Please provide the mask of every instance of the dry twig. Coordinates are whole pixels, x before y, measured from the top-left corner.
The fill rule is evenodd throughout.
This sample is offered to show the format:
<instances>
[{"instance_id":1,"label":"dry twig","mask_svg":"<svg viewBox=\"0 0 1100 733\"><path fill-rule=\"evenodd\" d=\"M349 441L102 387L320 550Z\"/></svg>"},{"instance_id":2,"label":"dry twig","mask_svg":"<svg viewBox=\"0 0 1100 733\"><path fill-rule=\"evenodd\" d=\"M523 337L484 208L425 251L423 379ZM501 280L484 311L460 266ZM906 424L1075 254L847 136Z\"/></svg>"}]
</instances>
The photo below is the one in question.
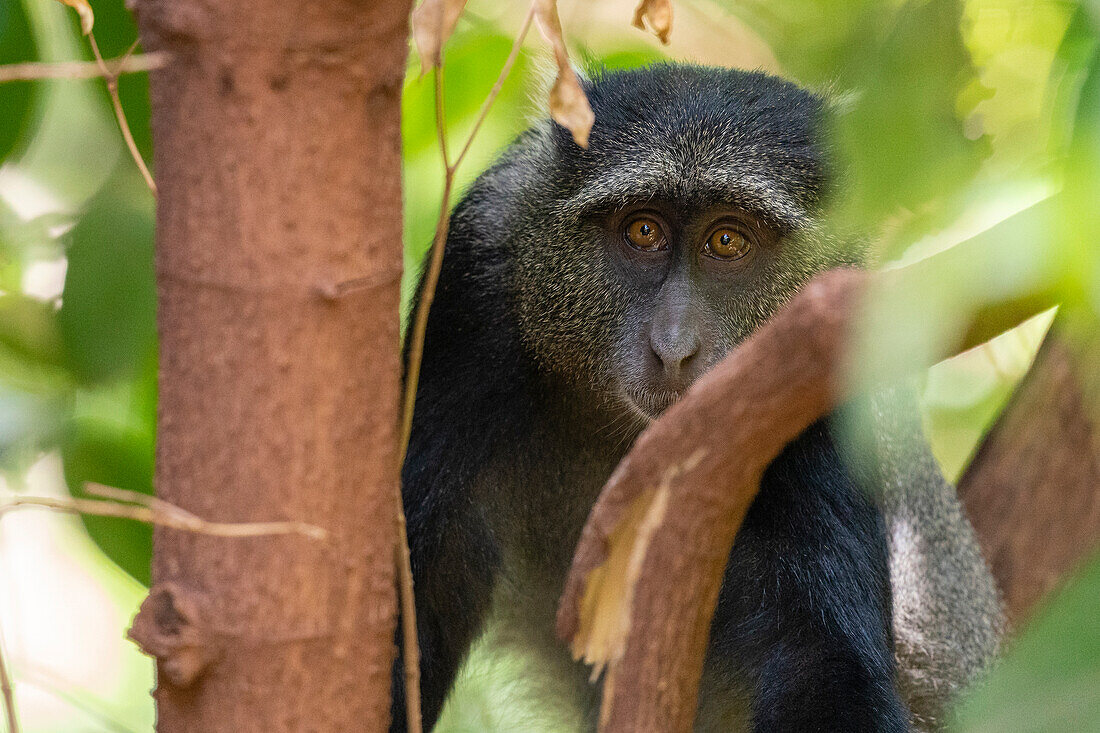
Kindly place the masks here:
<instances>
[{"instance_id":1,"label":"dry twig","mask_svg":"<svg viewBox=\"0 0 1100 733\"><path fill-rule=\"evenodd\" d=\"M326 540L329 533L317 526L298 521L229 523L207 521L181 508L145 494L89 483L84 486L90 494L105 497L109 500L96 499L14 496L0 506L0 520L6 513L23 508L38 508L80 514L124 518L195 533L224 537L252 537L291 534L299 534L317 540ZM0 691L3 697L9 732L18 733L19 729L12 685L4 660L4 649L0 638Z\"/></svg>"},{"instance_id":2,"label":"dry twig","mask_svg":"<svg viewBox=\"0 0 1100 733\"><path fill-rule=\"evenodd\" d=\"M17 710L14 697L13 680L6 665L5 652L2 630L0 632L0 693L3 697L6 720L9 733L19 733L20 729L17 716Z\"/></svg>"},{"instance_id":3,"label":"dry twig","mask_svg":"<svg viewBox=\"0 0 1100 733\"><path fill-rule=\"evenodd\" d=\"M156 186L152 176L137 147L122 107L118 89L118 79L121 73L118 68L109 68L98 47L94 34L89 31L88 36L90 45L97 64L106 83L116 118L128 149L147 185L155 197L157 193ZM120 58L123 63L129 59L138 45L138 38Z\"/></svg>"},{"instance_id":4,"label":"dry twig","mask_svg":"<svg viewBox=\"0 0 1100 733\"><path fill-rule=\"evenodd\" d=\"M30 81L54 79L83 79L104 78L112 74L119 76L125 74L147 72L164 66L168 60L168 55L162 51L117 57L105 60L103 64L97 62L72 61L51 63L41 62L31 62L0 65L0 83L19 81Z\"/></svg>"},{"instance_id":5,"label":"dry twig","mask_svg":"<svg viewBox=\"0 0 1100 733\"><path fill-rule=\"evenodd\" d=\"M270 535L299 534L317 540L327 540L328 534L322 527L297 521L253 522L217 522L205 520L183 509L148 495L116 489L95 484L87 484L86 488L92 495L109 496L116 500L22 496L11 497L0 506L0 517L9 512L26 508L43 508L70 513L123 518L195 533L224 537L253 537Z\"/></svg>"},{"instance_id":6,"label":"dry twig","mask_svg":"<svg viewBox=\"0 0 1100 733\"><path fill-rule=\"evenodd\" d=\"M444 169L444 185L439 214L431 248L429 266L423 281L412 330L410 336L402 410L400 461L403 465L409 442L428 315L438 281L450 219L450 201L457 169L468 153L475 137L502 88L514 65L533 20L535 9L533 4L525 18L497 80L482 105L473 126L454 162L450 160L446 137L443 71L442 65L434 66L434 87L436 107L436 122L440 151ZM398 531L397 555L400 591L408 730L412 733L421 733L419 654L417 640L414 594L405 515L399 492L397 499Z\"/></svg>"}]
</instances>

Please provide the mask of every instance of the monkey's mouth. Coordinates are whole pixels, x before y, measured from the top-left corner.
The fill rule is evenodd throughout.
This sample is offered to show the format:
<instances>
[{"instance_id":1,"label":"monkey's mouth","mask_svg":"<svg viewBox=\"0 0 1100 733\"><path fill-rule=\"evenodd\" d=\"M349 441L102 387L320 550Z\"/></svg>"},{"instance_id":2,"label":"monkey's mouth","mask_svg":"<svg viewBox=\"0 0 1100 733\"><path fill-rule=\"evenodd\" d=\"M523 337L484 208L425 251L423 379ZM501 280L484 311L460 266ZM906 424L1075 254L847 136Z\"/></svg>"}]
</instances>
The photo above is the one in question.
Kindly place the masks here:
<instances>
[{"instance_id":1,"label":"monkey's mouth","mask_svg":"<svg viewBox=\"0 0 1100 733\"><path fill-rule=\"evenodd\" d=\"M642 387L628 387L621 391L623 400L630 409L648 421L656 419L670 406L681 397L681 393L663 389L653 389Z\"/></svg>"}]
</instances>

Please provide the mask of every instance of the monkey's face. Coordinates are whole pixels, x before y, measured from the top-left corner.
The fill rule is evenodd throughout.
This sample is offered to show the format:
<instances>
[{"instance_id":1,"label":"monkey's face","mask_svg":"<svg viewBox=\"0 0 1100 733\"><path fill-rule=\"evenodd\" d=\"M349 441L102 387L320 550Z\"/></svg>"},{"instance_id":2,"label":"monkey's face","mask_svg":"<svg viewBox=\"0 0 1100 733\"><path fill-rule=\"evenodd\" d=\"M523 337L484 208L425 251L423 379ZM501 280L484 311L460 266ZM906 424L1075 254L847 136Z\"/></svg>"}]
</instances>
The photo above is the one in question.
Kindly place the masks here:
<instances>
[{"instance_id":1,"label":"monkey's face","mask_svg":"<svg viewBox=\"0 0 1100 733\"><path fill-rule=\"evenodd\" d=\"M542 285L523 294L521 311L529 341L547 368L568 375L600 396L607 405L648 420L657 417L695 381L772 314L817 271L849 261L813 228L794 230L770 222L752 210L727 202L702 202L653 197L581 219L572 233L554 242L562 258L533 257L520 263L528 277Z\"/></svg>"},{"instance_id":2,"label":"monkey's face","mask_svg":"<svg viewBox=\"0 0 1100 733\"><path fill-rule=\"evenodd\" d=\"M520 330L541 366L587 387L611 407L651 420L820 271L859 260L858 252L823 234L820 203L827 176L818 134L821 101L791 84L770 77L716 69L658 67L642 73L614 73L591 82L587 89L596 117L588 150L580 150L560 128L547 127L523 141L525 176L512 240Z\"/></svg>"},{"instance_id":3,"label":"monkey's face","mask_svg":"<svg viewBox=\"0 0 1100 733\"><path fill-rule=\"evenodd\" d=\"M657 199L625 207L605 218L603 230L610 275L632 296L624 300L616 323L612 350L608 355L613 383L608 385L622 404L645 418L654 418L684 393L689 386L775 309L785 293L796 288L802 273L790 273L779 250L784 236L751 212L728 204L693 206Z\"/></svg>"}]
</instances>

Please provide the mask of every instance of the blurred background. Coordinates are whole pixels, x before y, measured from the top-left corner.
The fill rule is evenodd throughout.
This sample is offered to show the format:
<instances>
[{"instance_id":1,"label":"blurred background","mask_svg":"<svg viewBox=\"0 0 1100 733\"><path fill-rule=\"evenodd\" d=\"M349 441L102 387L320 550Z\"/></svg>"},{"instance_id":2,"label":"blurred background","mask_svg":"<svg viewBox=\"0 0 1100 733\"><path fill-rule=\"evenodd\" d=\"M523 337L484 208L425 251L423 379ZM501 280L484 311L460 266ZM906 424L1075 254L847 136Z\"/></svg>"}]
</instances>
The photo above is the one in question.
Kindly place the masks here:
<instances>
[{"instance_id":1,"label":"blurred background","mask_svg":"<svg viewBox=\"0 0 1100 733\"><path fill-rule=\"evenodd\" d=\"M1100 206L1100 59L1100 2L979 0L678 0L670 46L630 26L635 0L561 0L562 22L578 65L634 66L668 58L776 72L829 94L837 106L834 140L850 171L835 214L872 235L883 263L909 262L950 247L1060 191L1057 219L1041 242L1021 236L1005 240L1004 267L951 274L890 314L891 333L868 332L866 342L911 358L968 319L986 296L1036 287L1036 278L1079 306L1080 324L1092 329L1100 302ZM151 493L156 392L155 294L152 263L154 201L125 148L103 80L58 79L0 84L0 495L79 496L86 481ZM6 514L0 522L0 636L14 679L21 724L26 731L148 731L153 725L153 665L123 636L149 582L150 528L139 523L29 509ZM959 730L1100 730L1100 582L1095 564L1040 613L990 685L964 703ZM927 433L948 477L957 477L1029 365L1051 318L1048 313L923 375L922 407ZM464 140L513 43L526 3L472 0L446 50L446 105L452 140ZM435 133L431 78L422 78L413 52L404 96L406 301L433 233L443 180ZM491 631L467 665L439 729L446 731L554 730L516 678L526 660L493 647ZM92 58L75 13L54 0L0 0L0 64ZM460 191L532 117L543 115L549 62L541 40L533 33L459 174ZM122 55L137 36L122 0L93 0L96 38L105 57ZM147 78L133 73L120 78L121 100L142 157L151 162Z\"/></svg>"}]
</instances>

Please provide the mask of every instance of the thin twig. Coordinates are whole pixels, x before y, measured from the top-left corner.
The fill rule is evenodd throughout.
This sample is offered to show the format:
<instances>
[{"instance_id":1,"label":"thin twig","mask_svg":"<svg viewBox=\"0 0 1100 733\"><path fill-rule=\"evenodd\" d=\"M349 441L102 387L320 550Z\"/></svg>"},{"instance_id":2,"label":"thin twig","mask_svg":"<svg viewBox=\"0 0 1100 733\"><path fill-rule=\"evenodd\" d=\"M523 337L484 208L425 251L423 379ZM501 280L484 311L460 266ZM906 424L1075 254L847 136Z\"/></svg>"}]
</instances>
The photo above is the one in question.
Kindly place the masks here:
<instances>
[{"instance_id":1,"label":"thin twig","mask_svg":"<svg viewBox=\"0 0 1100 733\"><path fill-rule=\"evenodd\" d=\"M86 79L103 78L112 74L118 76L131 73L140 73L163 67L168 62L169 56L166 52L154 52L113 58L105 60L108 69L105 73L103 66L95 61L38 62L34 62L0 65L0 83L54 79Z\"/></svg>"},{"instance_id":2,"label":"thin twig","mask_svg":"<svg viewBox=\"0 0 1100 733\"><path fill-rule=\"evenodd\" d=\"M447 176L453 175L453 169L450 163L446 135L446 122L444 102L444 83L443 78L444 68L441 64L435 68L434 77L434 88L435 110L437 125L437 135L444 168Z\"/></svg>"},{"instance_id":3,"label":"thin twig","mask_svg":"<svg viewBox=\"0 0 1100 733\"><path fill-rule=\"evenodd\" d=\"M449 218L449 203L454 171L448 164L443 119L441 67L437 67L434 76L436 88L436 117L445 172L444 185L439 218L433 240L430 266L417 308L408 360L404 393L399 467L403 467L411 433L412 416L421 363L428 312L440 271ZM398 565L400 602L402 611L402 625L407 729L408 733L421 733L419 650L410 552L401 492L397 491L396 504L398 528L398 544L395 552Z\"/></svg>"},{"instance_id":4,"label":"thin twig","mask_svg":"<svg viewBox=\"0 0 1100 733\"><path fill-rule=\"evenodd\" d=\"M232 523L207 521L183 509L141 494L149 501L134 505L111 501L71 498L19 496L11 497L0 506L0 517L11 511L26 508L43 508L69 513L124 518L195 533L223 537L251 537L271 535L300 534L316 540L326 540L329 534L321 527L297 521L255 522Z\"/></svg>"},{"instance_id":5,"label":"thin twig","mask_svg":"<svg viewBox=\"0 0 1100 733\"><path fill-rule=\"evenodd\" d=\"M410 341L403 404L402 441L400 454L403 463L409 441L425 333L427 317L438 280L449 223L450 195L452 191L457 168L467 154L477 133L501 90L516 61L534 16L535 8L532 4L516 37L509 55L494 85L481 108L477 119L458 156L452 164L449 160L445 135L446 124L443 105L443 79L441 75L442 67L437 68L435 79L436 121L445 173L444 187L439 216L431 249L429 268L423 282Z\"/></svg>"},{"instance_id":6,"label":"thin twig","mask_svg":"<svg viewBox=\"0 0 1100 733\"><path fill-rule=\"evenodd\" d=\"M406 728L409 733L422 733L422 718L420 694L420 677L418 636L410 553L407 533L406 518L403 510L402 497L399 484L397 492L398 541L395 549L396 561L399 573L400 583L399 597L401 609L406 711Z\"/></svg>"},{"instance_id":7,"label":"thin twig","mask_svg":"<svg viewBox=\"0 0 1100 733\"><path fill-rule=\"evenodd\" d=\"M5 658L6 652L4 646L2 630L0 628L0 692L3 698L8 730L8 733L19 733L20 729L18 720L14 694L13 679L7 669Z\"/></svg>"},{"instance_id":8,"label":"thin twig","mask_svg":"<svg viewBox=\"0 0 1100 733\"><path fill-rule=\"evenodd\" d=\"M451 167L452 174L458 167L468 152L477 133L488 114L489 110L499 95L508 76L521 50L523 42L531 26L536 8L532 5L524 19L522 26L514 42L509 55L493 87L484 101L474 125L470 132L464 145Z\"/></svg>"},{"instance_id":9,"label":"thin twig","mask_svg":"<svg viewBox=\"0 0 1100 733\"><path fill-rule=\"evenodd\" d=\"M410 341L403 404L402 440L401 459L403 464L410 439L416 392L422 359L428 314L433 300L441 268L450 217L449 205L453 182L453 173L449 171L445 177L439 217L430 252L429 266L423 282Z\"/></svg>"},{"instance_id":10,"label":"thin twig","mask_svg":"<svg viewBox=\"0 0 1100 733\"><path fill-rule=\"evenodd\" d=\"M409 443L428 316L440 274L450 218L450 200L453 189L456 170L469 151L473 141L515 63L534 16L535 8L532 3L501 72L480 110L476 120L456 159L451 163L446 138L443 67L436 67L434 77L436 125L444 173L444 188L441 199L439 216L431 248L430 261L421 289L409 345L402 409L400 456L399 465L403 466ZM419 653L418 649L413 582L405 516L399 491L397 498L398 540L396 555L400 583L407 728L410 733L421 733Z\"/></svg>"},{"instance_id":11,"label":"thin twig","mask_svg":"<svg viewBox=\"0 0 1100 733\"><path fill-rule=\"evenodd\" d=\"M158 499L154 496L140 492L113 487L94 482L85 482L83 487L86 492L99 498L107 499L128 504L136 504L148 506L152 509L156 501L166 507L177 508L167 502Z\"/></svg>"},{"instance_id":12,"label":"thin twig","mask_svg":"<svg viewBox=\"0 0 1100 733\"><path fill-rule=\"evenodd\" d=\"M98 47L94 34L89 31L88 36L93 54L105 80L116 118L128 149L146 183L153 195L157 196L157 188L150 172L137 147L122 107L118 89L119 70L109 69ZM138 43L136 38L133 43L121 58L124 61L130 58Z\"/></svg>"}]
</instances>

